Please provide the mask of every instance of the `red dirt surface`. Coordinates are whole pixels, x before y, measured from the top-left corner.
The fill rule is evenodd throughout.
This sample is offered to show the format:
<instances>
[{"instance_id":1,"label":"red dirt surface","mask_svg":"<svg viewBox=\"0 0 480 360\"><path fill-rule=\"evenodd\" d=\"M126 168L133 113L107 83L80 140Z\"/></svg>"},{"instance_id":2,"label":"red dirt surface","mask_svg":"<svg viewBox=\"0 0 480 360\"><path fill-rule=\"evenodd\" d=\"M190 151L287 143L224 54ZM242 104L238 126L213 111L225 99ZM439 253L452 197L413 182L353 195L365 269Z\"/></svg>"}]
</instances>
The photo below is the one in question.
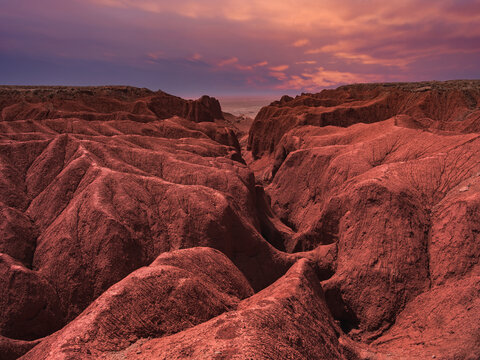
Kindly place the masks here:
<instances>
[{"instance_id":1,"label":"red dirt surface","mask_svg":"<svg viewBox=\"0 0 480 360\"><path fill-rule=\"evenodd\" d=\"M231 359L476 359L480 357L480 220L480 81L353 85L292 98L286 97L262 109L249 130L248 149L242 149L237 137L243 136L234 120L224 116L216 99L185 100L165 93L128 87L0 87L0 359L77 359Z\"/></svg>"}]
</instances>

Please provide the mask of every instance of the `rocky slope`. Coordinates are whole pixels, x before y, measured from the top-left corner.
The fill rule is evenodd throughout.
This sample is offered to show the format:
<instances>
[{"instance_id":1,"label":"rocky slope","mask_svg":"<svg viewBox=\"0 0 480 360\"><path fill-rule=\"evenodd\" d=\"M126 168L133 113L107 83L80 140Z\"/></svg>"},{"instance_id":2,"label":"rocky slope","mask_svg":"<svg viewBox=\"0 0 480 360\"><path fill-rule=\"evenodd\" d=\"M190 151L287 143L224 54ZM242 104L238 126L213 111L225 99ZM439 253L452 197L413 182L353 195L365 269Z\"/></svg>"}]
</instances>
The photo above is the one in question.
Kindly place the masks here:
<instances>
[{"instance_id":1,"label":"rocky slope","mask_svg":"<svg viewBox=\"0 0 480 360\"><path fill-rule=\"evenodd\" d=\"M239 145L240 126L222 113L218 101L206 96L192 102L162 92L126 87L0 87L0 312L0 359L120 359L127 358L150 359L339 359L478 358L480 354L480 266L480 222L477 215L480 205L480 81L386 84L356 85L283 99L262 109L250 129L247 151Z\"/></svg>"},{"instance_id":2,"label":"rocky slope","mask_svg":"<svg viewBox=\"0 0 480 360\"><path fill-rule=\"evenodd\" d=\"M0 120L6 121L21 120L38 120L62 118L72 118L88 120L133 120L143 122L172 117L176 115L195 122L213 121L215 119L224 119L221 110L218 100L205 96L195 101L183 99L160 91L154 92L149 90L125 86L81 87L58 87L0 86L0 105L1 111Z\"/></svg>"},{"instance_id":3,"label":"rocky slope","mask_svg":"<svg viewBox=\"0 0 480 360\"><path fill-rule=\"evenodd\" d=\"M480 175L480 138L477 132L480 113L480 81L438 83L355 85L281 100L263 109L256 118L249 136L253 160L251 167L256 170L258 179L264 182L273 210L294 234L284 248L290 252L306 251L328 244L334 244L338 252L333 276L322 283L330 309L349 337L371 344L381 350L403 358L420 358L428 354L443 358L475 358L479 356L480 256L479 220L478 216Z\"/></svg>"},{"instance_id":4,"label":"rocky slope","mask_svg":"<svg viewBox=\"0 0 480 360\"><path fill-rule=\"evenodd\" d=\"M308 125L323 127L328 126L347 127L357 123L370 123L386 120L400 114L405 115L402 119L403 126L418 129L430 129L449 130L462 133L476 132L480 130L478 103L480 92L478 80L462 81L409 83L362 84L339 87L333 90L326 90L316 94L303 94L294 98L286 96L262 109L257 116L250 132L249 145L255 158L274 152L278 143L284 134L293 128Z\"/></svg>"}]
</instances>

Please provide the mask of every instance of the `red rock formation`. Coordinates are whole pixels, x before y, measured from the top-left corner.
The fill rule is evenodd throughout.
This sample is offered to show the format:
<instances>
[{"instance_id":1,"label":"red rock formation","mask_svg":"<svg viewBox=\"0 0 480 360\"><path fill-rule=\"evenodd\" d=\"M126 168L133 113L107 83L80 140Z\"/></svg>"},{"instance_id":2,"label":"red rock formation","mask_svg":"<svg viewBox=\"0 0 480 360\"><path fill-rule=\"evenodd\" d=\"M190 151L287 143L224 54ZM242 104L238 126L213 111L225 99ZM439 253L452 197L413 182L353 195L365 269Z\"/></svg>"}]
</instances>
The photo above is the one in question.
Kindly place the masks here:
<instances>
[{"instance_id":1,"label":"red rock formation","mask_svg":"<svg viewBox=\"0 0 480 360\"><path fill-rule=\"evenodd\" d=\"M4 276L5 297L10 293L15 295L5 298L6 303L23 297L33 304L51 304L42 292L24 293L31 283L45 281L47 292L58 295L54 309L58 312L37 331L33 324L19 322L13 333L8 325L0 329L0 335L17 339L31 339L46 335L73 319L109 287L140 267L150 264L158 255L173 250L198 246L209 246L221 250L243 271L255 289L261 289L279 278L298 257L279 252L261 236L262 223L273 219L260 217L256 210L258 200L253 175L243 161L234 129L211 121L198 123L175 116L161 120L156 117L147 122L130 120L86 120L84 111L72 112L69 117L58 117L60 109L82 108L87 102L102 119L105 113L115 110L120 100L124 106L147 91L112 88L95 88L85 95L81 88L78 95L71 89L41 89L40 95L55 103L55 110L36 119L0 121L0 165L2 169L0 180L0 249L24 265L32 281L19 285ZM44 105L36 96L36 90L20 90L14 87L12 97L25 96L25 110L35 101ZM6 309L13 320L24 312L20 301L18 312L14 306ZM200 104L215 111L215 101L202 97ZM181 104L165 111L183 113L185 103ZM169 101L175 102L179 98L164 96ZM3 321L11 323L9 314ZM63 99L69 95L73 100Z\"/></svg>"},{"instance_id":2,"label":"red rock formation","mask_svg":"<svg viewBox=\"0 0 480 360\"><path fill-rule=\"evenodd\" d=\"M212 119L223 119L223 115L221 110L220 103L214 98L207 96L202 96L201 98L195 101L186 101L183 116L187 119L197 122L208 121L212 121Z\"/></svg>"},{"instance_id":3,"label":"red rock formation","mask_svg":"<svg viewBox=\"0 0 480 360\"><path fill-rule=\"evenodd\" d=\"M141 124L130 121L89 121L74 119L56 119L39 121L17 121L0 123L4 138L1 159L5 169L3 178L2 199L9 212L22 211L35 224L36 246L32 264L27 262L52 283L59 293L68 320L76 315L107 288L137 268L149 263L162 252L205 244L220 249L232 258L247 273L257 289L269 284L281 275L287 265L281 258L271 257L275 250L258 234L259 223L255 208L256 197L252 174L242 162L238 150L229 144L237 144L230 130L213 124L197 124L180 119L158 121ZM250 265L252 261L265 268L263 277L256 276L258 268ZM265 263L265 256L272 258L279 266ZM15 234L27 244L33 239ZM16 142L19 133L24 138ZM39 132L44 139L37 139Z\"/></svg>"},{"instance_id":4,"label":"red rock formation","mask_svg":"<svg viewBox=\"0 0 480 360\"><path fill-rule=\"evenodd\" d=\"M317 94L303 94L295 98L285 97L269 106L262 108L258 114L251 128L248 144L255 158L273 153L282 136L293 128L307 125L322 126L331 125L345 127L358 123L371 123L385 120L399 114L411 115L415 128L432 128L462 132L475 132L480 130L478 120L479 115L480 92L477 81L453 81L447 82L372 84L365 84L344 86L334 90L325 90Z\"/></svg>"},{"instance_id":5,"label":"red rock formation","mask_svg":"<svg viewBox=\"0 0 480 360\"><path fill-rule=\"evenodd\" d=\"M253 291L248 282L236 267L220 252L207 248L195 248L162 254L149 266L138 269L107 290L80 315L61 330L47 338L26 355L23 359L61 359L73 357L85 359L97 359L103 355L122 351L140 339L156 338L170 335L204 322L224 312L235 308L240 300L252 295Z\"/></svg>"},{"instance_id":6,"label":"red rock formation","mask_svg":"<svg viewBox=\"0 0 480 360\"><path fill-rule=\"evenodd\" d=\"M329 313L319 281L314 272L312 265L307 260L303 259L297 263L280 279L269 287L240 303L235 311L228 312L202 324L167 337L134 343L121 354L124 358L135 359L306 359L356 359L356 353L340 339L341 333ZM109 354L104 357L113 359L120 354Z\"/></svg>"},{"instance_id":7,"label":"red rock formation","mask_svg":"<svg viewBox=\"0 0 480 360\"><path fill-rule=\"evenodd\" d=\"M31 349L35 346L41 341L40 339L32 341L17 340L11 339L1 336L0 337L0 360L14 360L20 357Z\"/></svg>"},{"instance_id":8,"label":"red rock formation","mask_svg":"<svg viewBox=\"0 0 480 360\"><path fill-rule=\"evenodd\" d=\"M447 358L477 358L480 354L480 345L475 337L480 331L477 313L480 245L476 216L480 167L480 137L474 132L478 125L470 121L478 112L479 82L434 83L431 89L412 84L402 84L392 88L381 85L350 86L276 103L261 112L251 130L250 137L256 157L264 155L250 166L257 170L257 177L267 183L266 192L271 199L273 210L295 232L285 247L287 251L307 251L326 244L337 244L337 254L333 276L322 283L330 309L350 337L379 345L380 350L404 358L419 358L443 355ZM473 316L471 323L461 330L454 330L460 319ZM441 304L454 293L452 309ZM279 122L276 133L269 133L274 122ZM343 113L339 126L335 126L338 113ZM323 101L335 95L328 107ZM417 331L418 338L413 339L409 331ZM262 118L272 111L279 116ZM423 315L419 313L435 313L435 317Z\"/></svg>"},{"instance_id":9,"label":"red rock formation","mask_svg":"<svg viewBox=\"0 0 480 360\"><path fill-rule=\"evenodd\" d=\"M242 151L237 136L241 132L224 119L217 101L207 96L193 102L159 92L127 87L73 88L0 87L0 232L0 304L0 359L14 359L28 351L26 359L142 358L147 359L213 358L398 359L412 358L477 359L480 355L479 333L480 223L476 216L480 208L479 81L356 85L293 98L285 97L260 111L248 135L251 152Z\"/></svg>"},{"instance_id":10,"label":"red rock formation","mask_svg":"<svg viewBox=\"0 0 480 360\"><path fill-rule=\"evenodd\" d=\"M154 92L147 89L142 89L124 86L86 87L47 87L3 86L0 90L0 120L8 121L17 120L37 120L61 118L80 118L86 120L122 120L127 119L144 122L152 121L158 118L163 119L177 115L195 122L212 121L223 117L218 100L205 96L195 101L182 99L160 91Z\"/></svg>"},{"instance_id":11,"label":"red rock formation","mask_svg":"<svg viewBox=\"0 0 480 360\"><path fill-rule=\"evenodd\" d=\"M59 300L53 287L43 278L35 272L26 268L6 254L0 253L0 311L2 315L0 318L0 333L4 336L14 339L25 340L33 340L47 335L60 328L62 324L62 318L59 306Z\"/></svg>"}]
</instances>

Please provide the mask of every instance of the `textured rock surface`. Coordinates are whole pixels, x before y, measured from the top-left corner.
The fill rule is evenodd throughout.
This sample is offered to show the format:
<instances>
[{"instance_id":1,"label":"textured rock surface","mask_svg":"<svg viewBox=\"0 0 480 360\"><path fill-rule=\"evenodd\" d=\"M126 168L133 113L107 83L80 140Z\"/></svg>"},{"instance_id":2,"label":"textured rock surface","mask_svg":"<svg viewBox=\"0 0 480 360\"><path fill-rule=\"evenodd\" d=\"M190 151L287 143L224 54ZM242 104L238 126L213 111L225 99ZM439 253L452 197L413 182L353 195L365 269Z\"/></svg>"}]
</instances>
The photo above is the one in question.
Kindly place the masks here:
<instances>
[{"instance_id":1,"label":"textured rock surface","mask_svg":"<svg viewBox=\"0 0 480 360\"><path fill-rule=\"evenodd\" d=\"M25 340L31 340L39 338L48 334L60 328L62 324L62 318L59 306L59 300L54 289L48 282L35 272L26 268L6 254L0 253L0 334L9 338Z\"/></svg>"},{"instance_id":2,"label":"textured rock surface","mask_svg":"<svg viewBox=\"0 0 480 360\"><path fill-rule=\"evenodd\" d=\"M479 82L432 83L427 89L423 84L378 85L355 85L281 101L263 109L251 129L250 136L254 158L263 155L251 164L259 181L264 181L274 212L295 232L285 247L287 251L306 251L325 244L337 244L336 266L332 277L322 283L330 309L345 331L354 339L381 344L382 351L399 354L400 358L442 356L446 358L477 358L480 353L478 315L474 315L478 294L480 244L477 213L480 175L480 138L476 132L478 124L472 120L479 112L480 89ZM476 319L454 331L460 319L470 315ZM272 122L279 122L277 136L269 131ZM442 302L454 294L452 308ZM340 122L330 116L339 112L343 114ZM290 121L299 113L305 121ZM414 328L418 335L408 335ZM417 349L410 354L410 346Z\"/></svg>"},{"instance_id":3,"label":"textured rock surface","mask_svg":"<svg viewBox=\"0 0 480 360\"><path fill-rule=\"evenodd\" d=\"M255 158L274 152L283 135L293 128L306 125L347 127L357 123L372 123L388 119L399 114L409 115L404 120L409 126L420 129L432 128L460 132L474 132L479 131L480 84L479 80L461 81L411 83L362 84L345 86L332 90L325 90L316 94L304 94L295 98L285 97L260 110L252 126L249 139L249 145Z\"/></svg>"},{"instance_id":4,"label":"textured rock surface","mask_svg":"<svg viewBox=\"0 0 480 360\"><path fill-rule=\"evenodd\" d=\"M20 357L31 349L39 343L42 340L40 339L32 341L17 340L4 337L0 335L0 360L14 360Z\"/></svg>"},{"instance_id":5,"label":"textured rock surface","mask_svg":"<svg viewBox=\"0 0 480 360\"><path fill-rule=\"evenodd\" d=\"M0 87L0 307L0 359L14 359L26 352L25 359L143 358L150 359L200 358L311 359L479 359L480 195L479 81L421 83L355 85L294 98L286 96L261 110L245 139L243 125L229 114L224 118L217 100L207 97L191 102L165 93L127 87L64 88L60 87Z\"/></svg>"},{"instance_id":6,"label":"textured rock surface","mask_svg":"<svg viewBox=\"0 0 480 360\"><path fill-rule=\"evenodd\" d=\"M236 307L240 299L253 295L253 290L241 272L221 252L208 248L193 248L160 255L150 266L138 269L107 290L80 315L60 331L47 338L24 357L26 359L66 359L74 357L89 359L96 359L104 354L123 350L140 339L153 338L170 335L206 321L226 311Z\"/></svg>"},{"instance_id":7,"label":"textured rock surface","mask_svg":"<svg viewBox=\"0 0 480 360\"><path fill-rule=\"evenodd\" d=\"M209 246L221 250L242 270L257 290L267 286L281 276L298 257L279 252L260 235L262 225L256 210L257 197L253 175L243 161L234 129L211 121L198 123L175 116L162 120L160 114L182 113L185 100L168 95L155 95L146 90L127 88L82 88L8 89L2 89L3 113L8 113L12 101L19 105L15 117L6 117L0 124L0 164L2 171L0 179L0 248L30 271L31 276L49 284L59 300L60 326L72 320L109 287L140 267L150 264L158 255L167 251L198 246ZM115 114L118 108L127 107L148 95L157 107L149 119ZM18 339L43 336L56 330L58 326L46 332L15 334ZM51 106L51 112L31 115L32 103L36 106ZM210 106L214 111L218 103L207 97L200 99L200 106ZM83 107L89 105L95 112L93 119L86 115ZM31 293L32 301L43 302L43 294ZM8 100L9 91L15 101ZM7 338L13 334L1 332Z\"/></svg>"},{"instance_id":8,"label":"textured rock surface","mask_svg":"<svg viewBox=\"0 0 480 360\"><path fill-rule=\"evenodd\" d=\"M339 343L340 332L330 315L320 286L311 264L303 258L297 263L280 279L269 287L240 303L237 310L228 312L205 323L171 336L147 341L138 342L121 354L127 358L138 359L268 359L338 359L355 358L355 354ZM106 357L114 359L117 354Z\"/></svg>"},{"instance_id":9,"label":"textured rock surface","mask_svg":"<svg viewBox=\"0 0 480 360\"><path fill-rule=\"evenodd\" d=\"M87 120L122 120L127 119L145 122L153 120L167 118L177 115L195 122L212 121L223 117L218 100L205 95L196 101L186 100L160 91L154 92L149 90L125 86L83 87L56 87L0 86L0 119L6 121L31 119L38 120L60 118L79 118Z\"/></svg>"}]
</instances>

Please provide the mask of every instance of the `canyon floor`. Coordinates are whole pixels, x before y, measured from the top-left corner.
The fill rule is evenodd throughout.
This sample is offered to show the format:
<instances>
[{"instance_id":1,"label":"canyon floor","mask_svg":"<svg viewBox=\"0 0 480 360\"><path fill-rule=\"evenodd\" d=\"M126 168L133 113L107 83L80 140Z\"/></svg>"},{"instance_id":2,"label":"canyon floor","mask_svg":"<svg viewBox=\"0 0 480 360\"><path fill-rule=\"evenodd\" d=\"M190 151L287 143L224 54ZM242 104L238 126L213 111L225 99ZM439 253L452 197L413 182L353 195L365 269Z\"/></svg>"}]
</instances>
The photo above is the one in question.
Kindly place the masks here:
<instances>
[{"instance_id":1,"label":"canyon floor","mask_svg":"<svg viewBox=\"0 0 480 360\"><path fill-rule=\"evenodd\" d=\"M20 359L350 359L480 359L480 80L444 82L357 84L284 98L262 108L254 120L225 113L216 99L207 96L189 101L163 92L123 86L80 87L0 86L0 360Z\"/></svg>"}]
</instances>

